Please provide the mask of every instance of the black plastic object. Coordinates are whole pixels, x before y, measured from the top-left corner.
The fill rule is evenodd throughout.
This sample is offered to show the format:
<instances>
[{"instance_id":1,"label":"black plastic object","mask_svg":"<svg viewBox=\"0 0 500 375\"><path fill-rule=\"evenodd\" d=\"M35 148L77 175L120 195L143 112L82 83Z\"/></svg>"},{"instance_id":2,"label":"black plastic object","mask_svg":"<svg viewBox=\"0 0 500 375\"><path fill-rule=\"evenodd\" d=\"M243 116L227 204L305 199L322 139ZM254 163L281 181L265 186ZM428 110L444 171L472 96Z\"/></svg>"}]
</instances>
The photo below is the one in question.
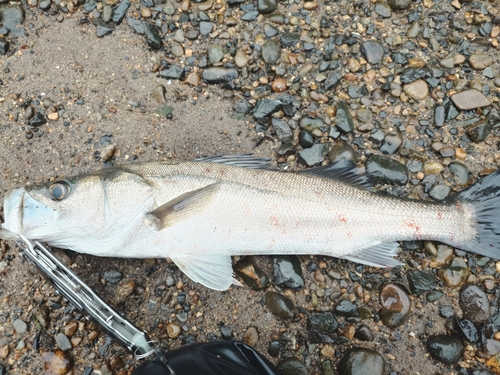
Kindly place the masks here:
<instances>
[{"instance_id":1,"label":"black plastic object","mask_svg":"<svg viewBox=\"0 0 500 375\"><path fill-rule=\"evenodd\" d=\"M132 375L171 375L169 374L181 375L281 375L275 367L252 348L242 342L234 341L228 341L224 342L219 342L191 345L175 350L166 353L160 352L154 360L148 361L133 371Z\"/></svg>"}]
</instances>

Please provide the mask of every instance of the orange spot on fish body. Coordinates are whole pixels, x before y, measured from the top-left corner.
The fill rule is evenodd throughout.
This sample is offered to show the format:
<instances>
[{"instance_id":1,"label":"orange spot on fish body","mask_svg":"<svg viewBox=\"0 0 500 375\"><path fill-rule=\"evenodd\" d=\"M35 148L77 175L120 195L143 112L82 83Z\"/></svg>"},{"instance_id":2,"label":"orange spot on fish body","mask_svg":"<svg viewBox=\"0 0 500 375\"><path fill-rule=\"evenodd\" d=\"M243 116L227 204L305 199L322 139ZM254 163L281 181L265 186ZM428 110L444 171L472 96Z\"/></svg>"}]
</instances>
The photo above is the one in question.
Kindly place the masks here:
<instances>
[{"instance_id":1,"label":"orange spot on fish body","mask_svg":"<svg viewBox=\"0 0 500 375\"><path fill-rule=\"evenodd\" d=\"M404 225L405 225L409 228L414 230L415 238L417 238L417 239L421 237L421 227L413 220L409 221L403 220Z\"/></svg>"},{"instance_id":2,"label":"orange spot on fish body","mask_svg":"<svg viewBox=\"0 0 500 375\"><path fill-rule=\"evenodd\" d=\"M279 226L279 222L277 218L273 216L270 216L270 220L272 225L276 227Z\"/></svg>"},{"instance_id":3,"label":"orange spot on fish body","mask_svg":"<svg viewBox=\"0 0 500 375\"><path fill-rule=\"evenodd\" d=\"M210 167L206 167L205 169L205 173L209 174L211 172L211 168Z\"/></svg>"},{"instance_id":4,"label":"orange spot on fish body","mask_svg":"<svg viewBox=\"0 0 500 375\"><path fill-rule=\"evenodd\" d=\"M443 213L439 212L437 214L438 219L441 220L442 218L442 214Z\"/></svg>"},{"instance_id":5,"label":"orange spot on fish body","mask_svg":"<svg viewBox=\"0 0 500 375\"><path fill-rule=\"evenodd\" d=\"M345 215L341 214L342 215L338 215L338 218L341 222L346 223L347 223L347 219Z\"/></svg>"}]
</instances>

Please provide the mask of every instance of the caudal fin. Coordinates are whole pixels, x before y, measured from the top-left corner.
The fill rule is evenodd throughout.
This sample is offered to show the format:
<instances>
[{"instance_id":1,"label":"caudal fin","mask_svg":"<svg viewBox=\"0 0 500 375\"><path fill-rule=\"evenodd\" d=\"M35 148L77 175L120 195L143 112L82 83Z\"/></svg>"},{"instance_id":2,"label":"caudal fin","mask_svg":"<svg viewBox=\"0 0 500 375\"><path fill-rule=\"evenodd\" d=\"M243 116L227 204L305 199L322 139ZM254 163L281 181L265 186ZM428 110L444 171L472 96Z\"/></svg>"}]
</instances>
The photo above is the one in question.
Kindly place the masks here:
<instances>
[{"instance_id":1,"label":"caudal fin","mask_svg":"<svg viewBox=\"0 0 500 375\"><path fill-rule=\"evenodd\" d=\"M464 245L459 247L463 248L461 249L498 259L500 258L500 169L483 178L460 193L455 197L455 201L460 202L469 202L473 205L475 212L477 228L477 234L475 238Z\"/></svg>"}]
</instances>

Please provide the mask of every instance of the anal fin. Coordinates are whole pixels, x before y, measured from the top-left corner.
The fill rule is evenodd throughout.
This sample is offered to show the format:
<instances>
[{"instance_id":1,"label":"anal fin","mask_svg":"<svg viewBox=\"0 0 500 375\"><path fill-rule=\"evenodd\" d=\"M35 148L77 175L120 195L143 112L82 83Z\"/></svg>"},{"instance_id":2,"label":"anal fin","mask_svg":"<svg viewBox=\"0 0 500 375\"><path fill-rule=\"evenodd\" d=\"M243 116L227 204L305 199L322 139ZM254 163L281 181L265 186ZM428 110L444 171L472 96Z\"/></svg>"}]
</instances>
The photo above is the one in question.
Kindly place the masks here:
<instances>
[{"instance_id":1,"label":"anal fin","mask_svg":"<svg viewBox=\"0 0 500 375\"><path fill-rule=\"evenodd\" d=\"M200 283L209 288L221 291L227 290L235 280L233 278L233 271L232 267L231 256L227 255L191 255L193 256L171 257L171 260L190 278L194 281Z\"/></svg>"},{"instance_id":2,"label":"anal fin","mask_svg":"<svg viewBox=\"0 0 500 375\"><path fill-rule=\"evenodd\" d=\"M397 255L399 248L399 244L396 242L389 242L365 249L343 257L345 259L355 262L371 266L384 268L389 267L394 267L403 265L403 263L393 257Z\"/></svg>"}]
</instances>

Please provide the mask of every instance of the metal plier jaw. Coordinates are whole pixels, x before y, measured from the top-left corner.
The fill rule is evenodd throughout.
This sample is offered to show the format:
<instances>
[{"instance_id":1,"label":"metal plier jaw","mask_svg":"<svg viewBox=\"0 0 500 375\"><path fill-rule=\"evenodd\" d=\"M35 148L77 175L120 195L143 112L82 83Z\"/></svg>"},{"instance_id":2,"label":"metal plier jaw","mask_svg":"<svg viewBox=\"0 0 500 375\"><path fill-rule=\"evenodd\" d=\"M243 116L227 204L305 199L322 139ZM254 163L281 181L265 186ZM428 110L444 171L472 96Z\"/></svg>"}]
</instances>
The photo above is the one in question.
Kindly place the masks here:
<instances>
[{"instance_id":1,"label":"metal plier jaw","mask_svg":"<svg viewBox=\"0 0 500 375\"><path fill-rule=\"evenodd\" d=\"M20 239L17 243L25 257L36 266L45 278L52 283L56 290L61 294L91 320L102 326L112 337L132 352L137 359L142 359L148 357L157 351L153 346L155 342L150 341L146 333L135 326L130 322L117 313L114 309L105 302L86 284L69 268L50 252L47 248L37 241L31 242L23 236L19 235Z\"/></svg>"}]
</instances>

